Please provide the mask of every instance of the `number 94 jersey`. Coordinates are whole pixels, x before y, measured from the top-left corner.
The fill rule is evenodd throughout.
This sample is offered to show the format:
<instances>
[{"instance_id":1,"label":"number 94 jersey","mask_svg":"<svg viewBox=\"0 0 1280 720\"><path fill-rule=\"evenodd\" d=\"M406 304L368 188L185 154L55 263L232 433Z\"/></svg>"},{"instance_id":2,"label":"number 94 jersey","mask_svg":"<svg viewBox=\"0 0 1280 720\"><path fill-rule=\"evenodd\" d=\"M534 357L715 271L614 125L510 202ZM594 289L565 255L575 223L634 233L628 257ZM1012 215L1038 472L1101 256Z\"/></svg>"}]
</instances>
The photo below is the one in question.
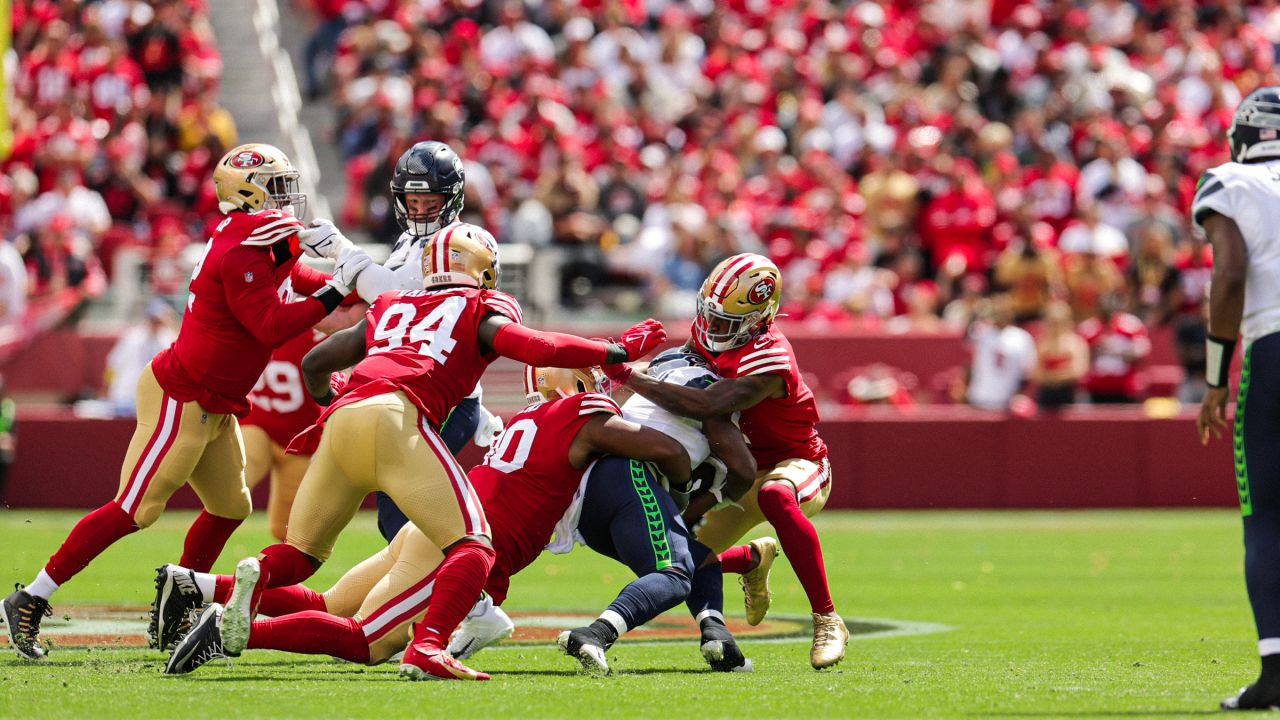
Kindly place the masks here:
<instances>
[{"instance_id":1,"label":"number 94 jersey","mask_svg":"<svg viewBox=\"0 0 1280 720\"><path fill-rule=\"evenodd\" d=\"M446 289L393 292L381 294L367 311L366 357L356 365L346 386L332 407L381 394L402 391L435 428L439 428L453 407L473 391L488 365L498 357L495 352L482 352L478 338L479 324L489 314L499 314L517 323L523 321L520 306L514 298L496 290L455 287Z\"/></svg>"}]
</instances>

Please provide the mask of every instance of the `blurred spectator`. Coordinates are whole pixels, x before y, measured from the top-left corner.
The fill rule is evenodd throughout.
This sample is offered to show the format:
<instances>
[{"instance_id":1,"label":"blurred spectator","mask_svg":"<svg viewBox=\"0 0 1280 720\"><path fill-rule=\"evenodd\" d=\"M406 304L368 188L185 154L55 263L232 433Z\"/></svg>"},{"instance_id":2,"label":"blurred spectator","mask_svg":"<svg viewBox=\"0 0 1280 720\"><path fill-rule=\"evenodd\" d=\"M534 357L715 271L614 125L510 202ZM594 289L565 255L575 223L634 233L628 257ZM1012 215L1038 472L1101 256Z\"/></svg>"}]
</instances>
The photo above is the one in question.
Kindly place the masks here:
<instances>
[{"instance_id":1,"label":"blurred spectator","mask_svg":"<svg viewBox=\"0 0 1280 720\"><path fill-rule=\"evenodd\" d=\"M1153 220L1142 225L1136 233L1137 251L1131 262L1129 284L1131 291L1129 306L1147 325L1166 324L1175 312L1176 291L1180 281L1178 269L1174 265L1173 239L1168 226Z\"/></svg>"},{"instance_id":2,"label":"blurred spectator","mask_svg":"<svg viewBox=\"0 0 1280 720\"><path fill-rule=\"evenodd\" d=\"M1138 317L1120 310L1124 301L1118 294L1107 294L1101 298L1098 316L1081 323L1079 333L1088 344L1090 351L1090 368L1083 382L1092 403L1131 403L1139 401L1143 389L1140 384L1139 368L1151 349L1146 327Z\"/></svg>"},{"instance_id":3,"label":"blurred spectator","mask_svg":"<svg viewBox=\"0 0 1280 720\"><path fill-rule=\"evenodd\" d=\"M1074 403L1077 388L1089 369L1090 360L1088 343L1076 332L1076 326L1069 306L1063 302L1054 302L1047 307L1044 329L1036 343L1037 362L1034 378L1037 389L1037 403L1040 408L1050 410Z\"/></svg>"},{"instance_id":4,"label":"blurred spectator","mask_svg":"<svg viewBox=\"0 0 1280 720\"><path fill-rule=\"evenodd\" d=\"M1179 400L1192 403L1199 402L1207 390L1206 375L1206 350L1208 297L1211 275L1211 248L1202 236L1193 236L1191 243L1177 254L1174 261L1179 281L1173 292L1172 306L1177 356L1184 371L1184 382L1179 391Z\"/></svg>"},{"instance_id":5,"label":"blurred spectator","mask_svg":"<svg viewBox=\"0 0 1280 720\"><path fill-rule=\"evenodd\" d=\"M997 258L994 273L994 279L997 285L1010 294L1015 320L1020 324L1039 319L1052 298L1061 292L1062 276L1059 255L1051 248L1041 248L1031 237L1010 244Z\"/></svg>"},{"instance_id":6,"label":"blurred spectator","mask_svg":"<svg viewBox=\"0 0 1280 720\"><path fill-rule=\"evenodd\" d=\"M1065 261L1065 271L1064 275L1068 301L1072 308L1074 317L1080 322L1097 316L1100 311L1100 301L1104 295L1119 295L1125 291L1125 283L1124 276L1112 262L1091 251L1068 255Z\"/></svg>"},{"instance_id":7,"label":"blurred spectator","mask_svg":"<svg viewBox=\"0 0 1280 720\"><path fill-rule=\"evenodd\" d=\"M5 493L11 467L16 456L17 435L16 412L16 403L7 393L4 376L0 375L0 507L7 507L5 500Z\"/></svg>"},{"instance_id":8,"label":"blurred spectator","mask_svg":"<svg viewBox=\"0 0 1280 720\"><path fill-rule=\"evenodd\" d=\"M157 298L147 304L144 322L130 327L117 341L108 355L106 362L106 400L110 403L112 412L120 417L133 417L136 413L136 390L138 381L143 371L152 358L176 339L177 318L173 308L164 301Z\"/></svg>"},{"instance_id":9,"label":"blurred spectator","mask_svg":"<svg viewBox=\"0 0 1280 720\"><path fill-rule=\"evenodd\" d=\"M1013 324L1012 305L1009 296L1002 294L992 297L969 330L968 337L972 357L967 386L966 400L969 404L983 409L1007 410L1012 400L1025 387L1036 367L1036 349L1034 340L1029 333Z\"/></svg>"},{"instance_id":10,"label":"blurred spectator","mask_svg":"<svg viewBox=\"0 0 1280 720\"><path fill-rule=\"evenodd\" d=\"M21 323L26 311L28 292L28 273L22 257L13 244L6 239L0 238L0 342L8 342L20 338Z\"/></svg>"}]
</instances>

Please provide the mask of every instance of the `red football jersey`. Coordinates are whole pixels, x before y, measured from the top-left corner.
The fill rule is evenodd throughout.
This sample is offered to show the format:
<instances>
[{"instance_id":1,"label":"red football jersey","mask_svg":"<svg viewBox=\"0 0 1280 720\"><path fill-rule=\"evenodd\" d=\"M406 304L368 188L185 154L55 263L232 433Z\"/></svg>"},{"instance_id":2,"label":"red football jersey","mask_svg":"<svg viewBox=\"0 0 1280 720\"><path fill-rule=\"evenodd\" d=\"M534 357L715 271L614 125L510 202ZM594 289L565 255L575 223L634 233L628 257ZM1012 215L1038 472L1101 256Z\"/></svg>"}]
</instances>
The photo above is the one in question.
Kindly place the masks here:
<instances>
[{"instance_id":1,"label":"red football jersey","mask_svg":"<svg viewBox=\"0 0 1280 720\"><path fill-rule=\"evenodd\" d=\"M322 407L315 402L306 389L302 379L301 362L304 356L327 336L323 333L313 330L300 334L272 353L271 358L250 395L252 407L248 415L240 421L242 426L256 426L262 428L274 443L286 448L296 435L314 423L321 413Z\"/></svg>"},{"instance_id":2,"label":"red football jersey","mask_svg":"<svg viewBox=\"0 0 1280 720\"><path fill-rule=\"evenodd\" d=\"M775 324L769 330L742 346L715 355L698 344L697 350L710 360L715 371L725 379L764 374L777 374L784 379L786 395L780 398L768 398L741 413L740 426L761 471L788 459L820 460L827 455L827 449L817 430L819 416L814 395L801 376L791 345Z\"/></svg>"},{"instance_id":3,"label":"red football jersey","mask_svg":"<svg viewBox=\"0 0 1280 720\"><path fill-rule=\"evenodd\" d=\"M319 429L328 415L338 408L380 394L402 391L427 419L431 426L438 429L453 408L474 390L485 370L499 356L494 352L482 352L478 338L480 322L490 314L500 314L519 324L523 320L518 301L500 291L465 287L451 287L446 289L390 292L381 294L366 312L366 357L355 366L348 382L315 424L299 435L289 447L290 453L313 454L319 442Z\"/></svg>"},{"instance_id":4,"label":"red football jersey","mask_svg":"<svg viewBox=\"0 0 1280 720\"><path fill-rule=\"evenodd\" d=\"M1090 318L1079 325L1078 332L1089 345L1091 352L1090 368L1083 381L1084 387L1093 393L1136 396L1141 390L1138 374L1138 366L1150 352L1151 346L1146 327L1138 317L1127 313L1120 312L1114 314L1108 323L1103 323L1100 318Z\"/></svg>"},{"instance_id":5,"label":"red football jersey","mask_svg":"<svg viewBox=\"0 0 1280 720\"><path fill-rule=\"evenodd\" d=\"M292 236L303 227L300 221L278 209L250 214L237 211L229 214L215 229L200 263L193 270L186 308L177 340L153 359L153 370L161 387L179 402L196 401L206 412L243 415L249 410L248 396L270 359L272 349L308 330L327 314L324 304L312 297L288 304L285 284L298 261L294 254L278 259L271 245Z\"/></svg>"},{"instance_id":6,"label":"red football jersey","mask_svg":"<svg viewBox=\"0 0 1280 720\"><path fill-rule=\"evenodd\" d=\"M622 415L619 408L607 395L582 393L564 399L531 405L513 416L480 465L475 466L468 474L490 524L496 557L486 588L499 604L506 598L510 577L533 562L551 539L554 528L569 507L587 468L574 468L569 461L569 448L583 425L596 413Z\"/></svg>"}]
</instances>

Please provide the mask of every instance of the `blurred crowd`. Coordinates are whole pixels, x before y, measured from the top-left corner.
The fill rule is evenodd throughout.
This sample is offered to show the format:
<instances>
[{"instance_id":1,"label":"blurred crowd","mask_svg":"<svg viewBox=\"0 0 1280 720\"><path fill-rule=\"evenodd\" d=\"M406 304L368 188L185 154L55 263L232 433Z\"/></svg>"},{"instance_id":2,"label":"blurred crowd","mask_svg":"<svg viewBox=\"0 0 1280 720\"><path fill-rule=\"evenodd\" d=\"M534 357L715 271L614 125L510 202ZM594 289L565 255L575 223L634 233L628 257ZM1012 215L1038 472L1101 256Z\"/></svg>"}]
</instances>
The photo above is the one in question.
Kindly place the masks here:
<instances>
[{"instance_id":1,"label":"blurred crowd","mask_svg":"<svg viewBox=\"0 0 1280 720\"><path fill-rule=\"evenodd\" d=\"M1080 338L1118 312L1145 325L1172 325L1190 353L1203 336L1202 308L1211 257L1188 223L1187 211L1199 174L1226 159L1225 130L1243 92L1275 81L1280 3L1173 0L808 1L644 2L636 0L293 0L311 8L318 27L306 50L307 92L330 97L336 112L336 137L350 174L345 220L362 223L385 241L397 234L386 200L387 162L418 138L447 140L468 160L468 211L505 241L559 246L567 259L562 299L569 306L642 296L651 311L687 315L701 280L720 258L743 250L767 252L784 270L787 315L794 320L854 327L924 332L967 326L997 291L1016 324L1038 331L1055 303L1064 303Z\"/></svg>"},{"instance_id":2,"label":"blurred crowd","mask_svg":"<svg viewBox=\"0 0 1280 720\"><path fill-rule=\"evenodd\" d=\"M24 298L38 299L74 290L89 298L105 291L117 250L132 246L142 254L143 287L155 294L178 299L185 292L190 267L182 252L195 239L204 237L205 223L217 215L211 180L213 165L237 139L234 120L217 102L222 66L203 0L16 0L12 5L12 44L17 57L8 112L14 140L1 161L0 187L0 322L12 322Z\"/></svg>"}]
</instances>

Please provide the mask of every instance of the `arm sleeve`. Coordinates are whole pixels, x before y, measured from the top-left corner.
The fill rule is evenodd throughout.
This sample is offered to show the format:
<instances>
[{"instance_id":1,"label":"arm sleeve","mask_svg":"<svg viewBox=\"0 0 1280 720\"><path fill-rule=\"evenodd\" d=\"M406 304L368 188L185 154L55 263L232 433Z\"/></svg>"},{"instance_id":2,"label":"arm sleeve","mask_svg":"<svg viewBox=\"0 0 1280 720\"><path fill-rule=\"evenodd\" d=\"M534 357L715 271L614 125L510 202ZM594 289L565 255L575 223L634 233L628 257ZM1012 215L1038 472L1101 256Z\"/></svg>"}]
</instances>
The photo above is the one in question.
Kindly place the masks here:
<instances>
[{"instance_id":1,"label":"arm sleeve","mask_svg":"<svg viewBox=\"0 0 1280 720\"><path fill-rule=\"evenodd\" d=\"M221 265L221 273L227 302L233 314L256 339L273 348L280 346L323 319L329 313L323 302L313 296L292 303L285 303L279 297L273 284L273 267L264 252L250 248L237 248L226 255Z\"/></svg>"},{"instance_id":2,"label":"arm sleeve","mask_svg":"<svg viewBox=\"0 0 1280 720\"><path fill-rule=\"evenodd\" d=\"M580 368L604 364L607 358L609 346L605 343L567 334L535 331L515 323L508 323L499 328L494 338L494 350L500 355L538 367Z\"/></svg>"}]
</instances>

